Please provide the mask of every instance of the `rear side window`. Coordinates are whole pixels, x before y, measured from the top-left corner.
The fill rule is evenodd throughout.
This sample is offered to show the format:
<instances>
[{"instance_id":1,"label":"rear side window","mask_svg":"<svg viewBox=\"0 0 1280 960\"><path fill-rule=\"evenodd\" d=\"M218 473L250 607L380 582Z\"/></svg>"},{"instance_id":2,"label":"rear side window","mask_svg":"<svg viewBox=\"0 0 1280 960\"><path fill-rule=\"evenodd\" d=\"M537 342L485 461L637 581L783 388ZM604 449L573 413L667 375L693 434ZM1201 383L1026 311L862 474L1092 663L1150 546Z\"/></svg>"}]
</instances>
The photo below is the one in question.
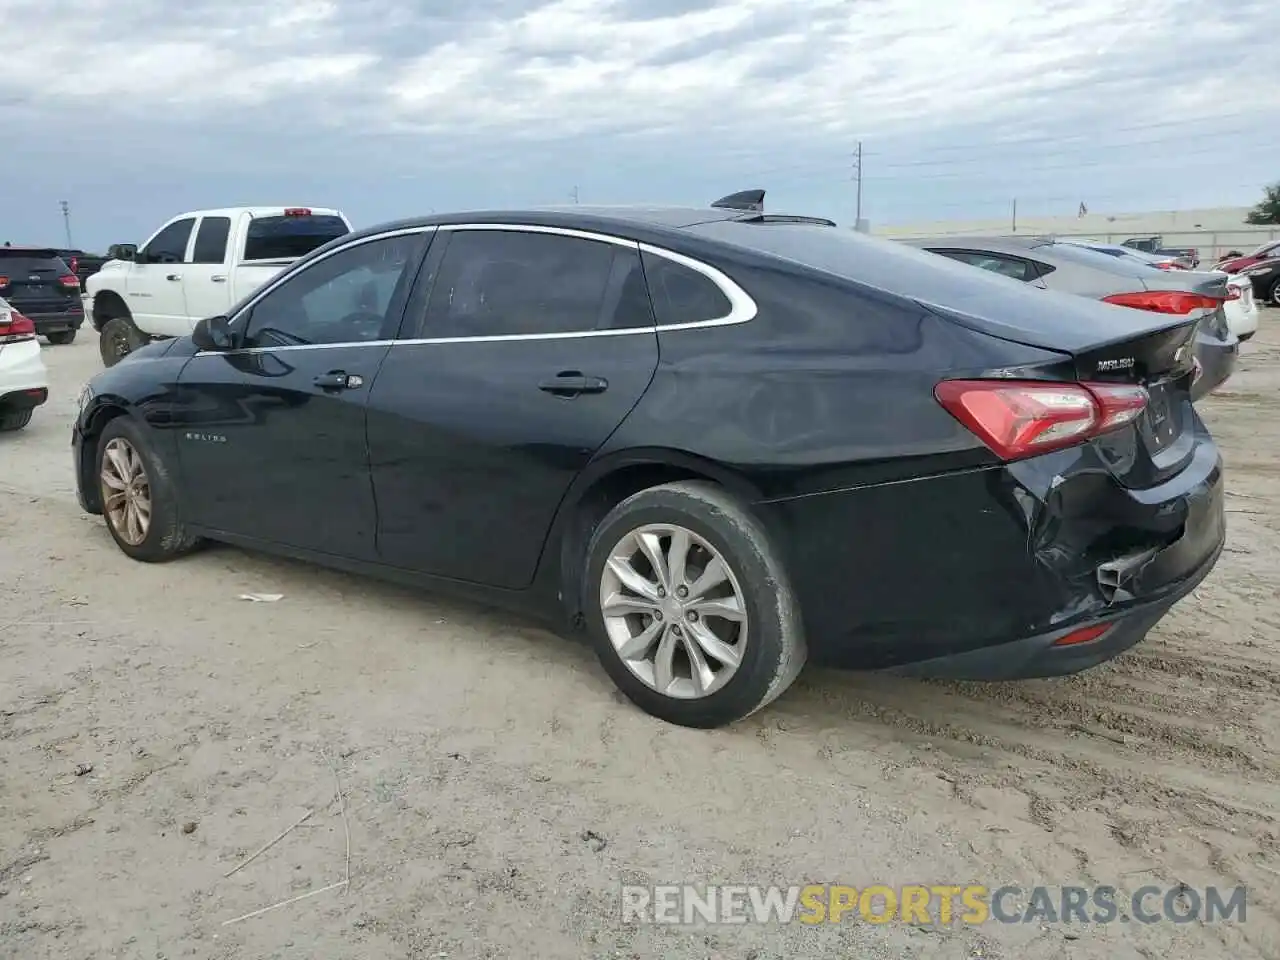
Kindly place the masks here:
<instances>
[{"instance_id":1,"label":"rear side window","mask_svg":"<svg viewBox=\"0 0 1280 960\"><path fill-rule=\"evenodd\" d=\"M1023 282L1030 282L1037 279L1037 272L1034 266L1028 261L976 251L966 251L938 249L932 251L952 259Z\"/></svg>"},{"instance_id":2,"label":"rear side window","mask_svg":"<svg viewBox=\"0 0 1280 960\"><path fill-rule=\"evenodd\" d=\"M643 263L656 321L659 326L716 320L728 316L732 311L732 305L726 295L715 282L701 273L660 255L642 252Z\"/></svg>"},{"instance_id":3,"label":"rear side window","mask_svg":"<svg viewBox=\"0 0 1280 960\"><path fill-rule=\"evenodd\" d=\"M146 262L163 263L179 263L183 261L190 236L195 222L194 218L186 218L165 226L152 240L148 242L141 252Z\"/></svg>"},{"instance_id":4,"label":"rear side window","mask_svg":"<svg viewBox=\"0 0 1280 960\"><path fill-rule=\"evenodd\" d=\"M231 221L229 217L203 217L199 226L193 253L192 262L198 264L223 264L226 259L226 249Z\"/></svg>"},{"instance_id":5,"label":"rear side window","mask_svg":"<svg viewBox=\"0 0 1280 960\"><path fill-rule=\"evenodd\" d=\"M423 322L410 337L451 338L564 334L635 325L628 320L628 311L635 311L638 288L634 279L640 267L634 249L595 240L551 234L511 230L465 230L451 232L445 254L438 269Z\"/></svg>"},{"instance_id":6,"label":"rear side window","mask_svg":"<svg viewBox=\"0 0 1280 960\"><path fill-rule=\"evenodd\" d=\"M263 260L299 258L327 243L350 232L342 218L331 215L284 215L254 218L248 226L243 260Z\"/></svg>"}]
</instances>

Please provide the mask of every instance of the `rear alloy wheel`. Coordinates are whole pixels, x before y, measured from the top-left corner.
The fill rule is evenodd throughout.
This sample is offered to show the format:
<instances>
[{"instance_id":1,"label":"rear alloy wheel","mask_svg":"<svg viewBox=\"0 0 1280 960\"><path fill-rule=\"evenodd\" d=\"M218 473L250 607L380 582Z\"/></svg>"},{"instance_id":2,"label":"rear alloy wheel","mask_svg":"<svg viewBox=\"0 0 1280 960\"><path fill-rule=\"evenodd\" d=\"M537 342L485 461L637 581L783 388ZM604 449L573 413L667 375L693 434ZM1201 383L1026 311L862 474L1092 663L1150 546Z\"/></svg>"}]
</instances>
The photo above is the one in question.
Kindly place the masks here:
<instances>
[{"instance_id":1,"label":"rear alloy wheel","mask_svg":"<svg viewBox=\"0 0 1280 960\"><path fill-rule=\"evenodd\" d=\"M33 416L33 409L28 408L20 410L4 412L0 412L0 432L8 432L20 430L29 424Z\"/></svg>"},{"instance_id":2,"label":"rear alloy wheel","mask_svg":"<svg viewBox=\"0 0 1280 960\"><path fill-rule=\"evenodd\" d=\"M717 727L745 717L771 702L791 684L805 661L805 645L797 607L789 583L762 527L729 495L711 483L681 482L645 490L620 503L598 527L588 552L588 577L584 607L600 661L621 690L642 709L668 722L693 727Z\"/></svg>"},{"instance_id":3,"label":"rear alloy wheel","mask_svg":"<svg viewBox=\"0 0 1280 960\"><path fill-rule=\"evenodd\" d=\"M47 334L47 339L51 345L67 345L71 343L75 340L77 334L77 330L73 330L61 331Z\"/></svg>"},{"instance_id":4,"label":"rear alloy wheel","mask_svg":"<svg viewBox=\"0 0 1280 960\"><path fill-rule=\"evenodd\" d=\"M198 538L187 533L178 516L176 495L167 469L150 444L142 427L124 416L108 422L99 440L96 470L103 514L112 537L123 552L135 559L147 562L166 561L187 552L198 543Z\"/></svg>"},{"instance_id":5,"label":"rear alloy wheel","mask_svg":"<svg viewBox=\"0 0 1280 960\"><path fill-rule=\"evenodd\" d=\"M103 325L100 335L100 353L104 366L112 367L130 353L146 344L148 340L128 317L112 317Z\"/></svg>"},{"instance_id":6,"label":"rear alloy wheel","mask_svg":"<svg viewBox=\"0 0 1280 960\"><path fill-rule=\"evenodd\" d=\"M1273 284L1270 290L1269 298L1274 306L1280 307L1280 277Z\"/></svg>"}]
</instances>

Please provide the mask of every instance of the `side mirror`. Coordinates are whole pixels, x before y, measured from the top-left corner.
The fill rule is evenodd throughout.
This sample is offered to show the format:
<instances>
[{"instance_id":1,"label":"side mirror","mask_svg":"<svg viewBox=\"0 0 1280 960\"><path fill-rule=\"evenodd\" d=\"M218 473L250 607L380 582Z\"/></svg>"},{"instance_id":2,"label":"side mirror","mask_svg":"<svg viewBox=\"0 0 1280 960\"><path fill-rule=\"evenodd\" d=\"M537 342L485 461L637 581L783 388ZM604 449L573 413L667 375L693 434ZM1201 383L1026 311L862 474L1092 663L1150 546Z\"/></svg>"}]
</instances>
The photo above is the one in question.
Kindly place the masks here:
<instances>
[{"instance_id":1,"label":"side mirror","mask_svg":"<svg viewBox=\"0 0 1280 960\"><path fill-rule=\"evenodd\" d=\"M107 255L109 259L125 260L132 261L137 259L138 255L138 249L136 244L128 243L114 244L109 247Z\"/></svg>"},{"instance_id":2,"label":"side mirror","mask_svg":"<svg viewBox=\"0 0 1280 960\"><path fill-rule=\"evenodd\" d=\"M209 351L223 351L232 349L234 345L234 335L227 316L215 316L210 318L201 319L195 326L192 333L192 341L198 349Z\"/></svg>"}]
</instances>

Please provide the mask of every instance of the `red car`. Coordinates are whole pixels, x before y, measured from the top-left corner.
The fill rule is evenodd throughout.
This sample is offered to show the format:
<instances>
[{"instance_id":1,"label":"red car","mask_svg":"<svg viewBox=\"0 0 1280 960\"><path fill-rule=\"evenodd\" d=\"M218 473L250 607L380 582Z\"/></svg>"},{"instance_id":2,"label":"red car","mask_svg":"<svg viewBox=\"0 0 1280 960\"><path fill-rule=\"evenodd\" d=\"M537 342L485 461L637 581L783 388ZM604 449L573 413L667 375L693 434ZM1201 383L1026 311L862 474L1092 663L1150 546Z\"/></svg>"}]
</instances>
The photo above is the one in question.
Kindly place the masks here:
<instances>
[{"instance_id":1,"label":"red car","mask_svg":"<svg viewBox=\"0 0 1280 960\"><path fill-rule=\"evenodd\" d=\"M1246 268L1271 258L1280 257L1280 240L1274 239L1266 242L1247 255L1227 259L1218 263L1215 269L1234 274Z\"/></svg>"}]
</instances>

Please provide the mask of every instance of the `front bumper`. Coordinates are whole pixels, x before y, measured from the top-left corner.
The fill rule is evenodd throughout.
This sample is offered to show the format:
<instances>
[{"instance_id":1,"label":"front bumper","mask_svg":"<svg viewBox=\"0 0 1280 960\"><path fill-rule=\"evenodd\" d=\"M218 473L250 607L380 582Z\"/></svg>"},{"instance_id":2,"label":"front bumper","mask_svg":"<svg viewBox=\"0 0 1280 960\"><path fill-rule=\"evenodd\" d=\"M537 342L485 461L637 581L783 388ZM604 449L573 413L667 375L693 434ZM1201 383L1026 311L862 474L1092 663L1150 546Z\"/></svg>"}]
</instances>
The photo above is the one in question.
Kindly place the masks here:
<instances>
[{"instance_id":1,"label":"front bumper","mask_svg":"<svg viewBox=\"0 0 1280 960\"><path fill-rule=\"evenodd\" d=\"M84 324L84 314L82 310L51 313L23 313L33 322L37 334L43 336L53 333L65 332L78 329Z\"/></svg>"}]
</instances>

